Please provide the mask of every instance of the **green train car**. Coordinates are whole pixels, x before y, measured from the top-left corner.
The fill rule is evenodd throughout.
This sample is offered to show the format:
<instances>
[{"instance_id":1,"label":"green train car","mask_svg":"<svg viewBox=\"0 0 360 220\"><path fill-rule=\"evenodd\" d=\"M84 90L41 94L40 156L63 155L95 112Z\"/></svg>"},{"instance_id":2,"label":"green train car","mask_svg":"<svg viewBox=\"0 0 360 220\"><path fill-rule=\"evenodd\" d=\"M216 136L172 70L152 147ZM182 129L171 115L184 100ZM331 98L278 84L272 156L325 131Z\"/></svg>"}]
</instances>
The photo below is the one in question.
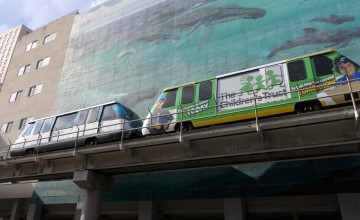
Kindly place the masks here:
<instances>
[{"instance_id":1,"label":"green train car","mask_svg":"<svg viewBox=\"0 0 360 220\"><path fill-rule=\"evenodd\" d=\"M207 79L165 89L152 108L144 121L142 131L144 135L176 131L182 128L183 130L253 118L288 113L301 113L318 110L322 108L351 102L351 90L355 99L359 98L360 84L360 74L358 70L358 65L346 57L333 50L327 50L295 58L281 61L222 75Z\"/></svg>"}]
</instances>

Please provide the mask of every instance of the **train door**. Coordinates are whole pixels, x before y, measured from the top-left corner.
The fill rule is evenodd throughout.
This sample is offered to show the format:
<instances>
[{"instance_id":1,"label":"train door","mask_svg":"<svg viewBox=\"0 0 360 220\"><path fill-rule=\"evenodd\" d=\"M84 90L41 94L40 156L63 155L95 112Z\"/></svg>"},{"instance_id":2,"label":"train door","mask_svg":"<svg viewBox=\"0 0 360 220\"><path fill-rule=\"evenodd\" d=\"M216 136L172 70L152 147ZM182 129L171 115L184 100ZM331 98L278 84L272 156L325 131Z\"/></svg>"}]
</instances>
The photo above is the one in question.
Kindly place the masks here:
<instances>
[{"instance_id":1,"label":"train door","mask_svg":"<svg viewBox=\"0 0 360 220\"><path fill-rule=\"evenodd\" d=\"M294 91L291 95L292 97L300 102L305 100L312 99L316 97L316 91L314 88L314 77L312 73L311 63L310 62L310 58L305 58L303 59L297 60L287 63L289 83L291 90Z\"/></svg>"},{"instance_id":2,"label":"train door","mask_svg":"<svg viewBox=\"0 0 360 220\"><path fill-rule=\"evenodd\" d=\"M84 109L86 110L81 110L79 113L77 120L76 118L75 126L77 130L78 134L77 136L79 137L84 136L85 130L85 123L88 116L90 110L88 109Z\"/></svg>"},{"instance_id":3,"label":"train door","mask_svg":"<svg viewBox=\"0 0 360 220\"><path fill-rule=\"evenodd\" d=\"M180 106L183 112L182 114L177 117L179 117L179 121L183 120L184 121L190 121L194 118L196 117L195 112L196 107L195 98L195 85L193 84L185 86L181 88L180 89L180 95L181 93L180 100Z\"/></svg>"},{"instance_id":4,"label":"train door","mask_svg":"<svg viewBox=\"0 0 360 220\"><path fill-rule=\"evenodd\" d=\"M60 116L57 117L53 128L51 141L55 141L56 142L66 140L68 139L75 138L77 134L77 129L75 125L75 121L77 117L78 112L73 112L75 113L72 113Z\"/></svg>"},{"instance_id":5,"label":"train door","mask_svg":"<svg viewBox=\"0 0 360 220\"><path fill-rule=\"evenodd\" d=\"M87 121L85 125L85 127L84 136L97 134L99 131L99 120L100 114L99 114L101 107L102 106L98 106L98 107L91 108L89 114Z\"/></svg>"},{"instance_id":6,"label":"train door","mask_svg":"<svg viewBox=\"0 0 360 220\"><path fill-rule=\"evenodd\" d=\"M333 69L334 68L332 59L330 59L325 53L324 55L320 55L312 57L311 58L312 67L314 80L315 80L316 84L320 84L328 80L333 81L335 80Z\"/></svg>"},{"instance_id":7,"label":"train door","mask_svg":"<svg viewBox=\"0 0 360 220\"><path fill-rule=\"evenodd\" d=\"M196 99L197 104L195 105L192 113L196 115L198 119L199 118L202 118L208 116L214 115L216 110L216 104L214 92L216 90L215 85L217 84L210 80L206 81L204 81L196 84L196 88L197 100Z\"/></svg>"},{"instance_id":8,"label":"train door","mask_svg":"<svg viewBox=\"0 0 360 220\"><path fill-rule=\"evenodd\" d=\"M117 107L120 107L115 104L110 104L112 105L107 105L103 107L103 110L101 115L100 126L100 133L107 133L117 131L121 131L124 127L124 119L121 119L117 113Z\"/></svg>"},{"instance_id":9,"label":"train door","mask_svg":"<svg viewBox=\"0 0 360 220\"><path fill-rule=\"evenodd\" d=\"M47 118L49 119L45 119L43 127L41 131L41 137L39 145L42 145L50 141L51 133L51 127L54 121L54 118Z\"/></svg>"}]
</instances>

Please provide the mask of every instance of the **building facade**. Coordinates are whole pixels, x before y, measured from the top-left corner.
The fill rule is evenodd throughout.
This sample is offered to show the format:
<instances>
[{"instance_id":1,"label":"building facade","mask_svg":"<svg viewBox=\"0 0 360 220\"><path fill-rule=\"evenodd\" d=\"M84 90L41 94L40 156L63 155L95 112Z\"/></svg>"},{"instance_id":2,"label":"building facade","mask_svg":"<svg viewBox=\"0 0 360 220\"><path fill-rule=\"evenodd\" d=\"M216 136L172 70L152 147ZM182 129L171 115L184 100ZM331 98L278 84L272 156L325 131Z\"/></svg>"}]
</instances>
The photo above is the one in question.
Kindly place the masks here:
<instances>
[{"instance_id":1,"label":"building facade","mask_svg":"<svg viewBox=\"0 0 360 220\"><path fill-rule=\"evenodd\" d=\"M336 0L329 1L321 0L315 2L302 0L292 1L275 1L264 3L260 1L212 0L187 0L181 1L147 0L110 0L105 3L80 14L75 20L68 51L60 80L54 108L55 114L94 105L113 100L119 100L144 118L162 90L169 87L266 64L331 48L359 63L360 58L357 52L360 44L358 18L355 7L350 7L345 15L343 6ZM356 1L348 0L349 5L359 5Z\"/></svg>"},{"instance_id":2,"label":"building facade","mask_svg":"<svg viewBox=\"0 0 360 220\"><path fill-rule=\"evenodd\" d=\"M7 76L4 82L0 99L1 106L0 113L3 117L1 117L1 136L3 145L9 141L15 141L26 124L30 120L36 119L47 116L51 114L58 83L65 57L66 50L69 42L69 38L74 18L77 13L76 11L19 38L17 43L10 63L7 72Z\"/></svg>"},{"instance_id":3,"label":"building facade","mask_svg":"<svg viewBox=\"0 0 360 220\"><path fill-rule=\"evenodd\" d=\"M0 35L0 84L2 85L4 81L9 64L16 44L19 38L31 32L32 30L23 25L19 25Z\"/></svg>"}]
</instances>

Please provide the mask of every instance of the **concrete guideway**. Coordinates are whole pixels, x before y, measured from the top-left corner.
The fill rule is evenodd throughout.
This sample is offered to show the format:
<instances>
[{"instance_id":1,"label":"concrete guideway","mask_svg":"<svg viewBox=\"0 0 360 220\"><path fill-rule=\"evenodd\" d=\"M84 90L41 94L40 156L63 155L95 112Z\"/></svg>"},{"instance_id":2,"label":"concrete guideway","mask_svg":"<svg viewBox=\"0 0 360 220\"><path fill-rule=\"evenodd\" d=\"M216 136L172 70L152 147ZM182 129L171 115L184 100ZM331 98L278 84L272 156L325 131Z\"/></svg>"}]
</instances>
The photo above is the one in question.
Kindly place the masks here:
<instances>
[{"instance_id":1,"label":"concrete guideway","mask_svg":"<svg viewBox=\"0 0 360 220\"><path fill-rule=\"evenodd\" d=\"M261 119L257 127L253 121L205 128L179 134L172 134L160 135L124 141L123 145L117 142L86 148L46 153L37 155L11 158L2 162L0 169L0 182L14 182L26 180L72 179L75 171L84 170L92 170L102 174L109 175L192 168L208 166L219 166L231 164L251 163L255 162L297 160L307 158L313 158L351 155L358 154L359 130L353 109L348 107L315 112L311 113Z\"/></svg>"}]
</instances>

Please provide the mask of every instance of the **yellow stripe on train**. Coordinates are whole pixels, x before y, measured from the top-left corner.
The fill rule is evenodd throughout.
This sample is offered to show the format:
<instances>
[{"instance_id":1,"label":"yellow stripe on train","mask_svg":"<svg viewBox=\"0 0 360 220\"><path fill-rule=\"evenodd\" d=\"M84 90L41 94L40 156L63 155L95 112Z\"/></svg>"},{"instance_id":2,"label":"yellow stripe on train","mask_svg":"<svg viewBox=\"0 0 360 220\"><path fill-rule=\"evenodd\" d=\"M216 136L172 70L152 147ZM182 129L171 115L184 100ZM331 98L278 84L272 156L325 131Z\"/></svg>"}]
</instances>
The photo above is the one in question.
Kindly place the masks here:
<instances>
[{"instance_id":1,"label":"yellow stripe on train","mask_svg":"<svg viewBox=\"0 0 360 220\"><path fill-rule=\"evenodd\" d=\"M240 113L236 115L226 116L226 115L220 118L215 118L207 120L201 121L196 121L198 122L193 121L193 126L196 127L208 126L210 125L224 123L242 120L248 119L255 118L255 114L256 113L253 112L249 113ZM288 107L284 107L268 110L263 110L258 112L258 116L260 117L273 115L285 113L294 112L294 106L286 106Z\"/></svg>"}]
</instances>

